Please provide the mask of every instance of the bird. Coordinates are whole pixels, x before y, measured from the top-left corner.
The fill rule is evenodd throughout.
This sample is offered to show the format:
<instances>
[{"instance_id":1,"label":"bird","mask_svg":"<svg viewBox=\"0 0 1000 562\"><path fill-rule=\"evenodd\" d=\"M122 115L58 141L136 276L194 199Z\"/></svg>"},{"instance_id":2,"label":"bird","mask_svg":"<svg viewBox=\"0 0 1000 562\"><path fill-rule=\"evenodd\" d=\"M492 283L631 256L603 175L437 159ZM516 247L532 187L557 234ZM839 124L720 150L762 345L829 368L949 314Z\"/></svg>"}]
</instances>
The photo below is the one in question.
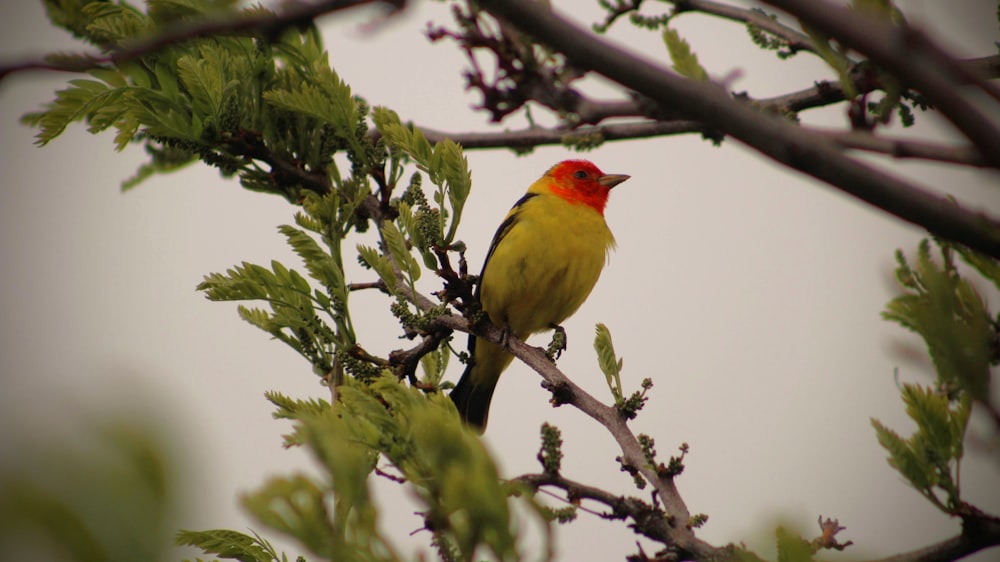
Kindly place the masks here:
<instances>
[{"instance_id":1,"label":"bird","mask_svg":"<svg viewBox=\"0 0 1000 562\"><path fill-rule=\"evenodd\" d=\"M533 334L552 329L562 330L560 324L577 311L593 290L615 244L614 238L605 220L604 212L611 189L631 177L623 174L605 174L594 164L585 160L565 160L549 168L511 208L495 233L474 295L491 322L508 334L523 340ZM468 345L470 360L450 396L466 423L481 432L485 432L491 400L499 377L514 358L505 348L471 334Z\"/></svg>"}]
</instances>

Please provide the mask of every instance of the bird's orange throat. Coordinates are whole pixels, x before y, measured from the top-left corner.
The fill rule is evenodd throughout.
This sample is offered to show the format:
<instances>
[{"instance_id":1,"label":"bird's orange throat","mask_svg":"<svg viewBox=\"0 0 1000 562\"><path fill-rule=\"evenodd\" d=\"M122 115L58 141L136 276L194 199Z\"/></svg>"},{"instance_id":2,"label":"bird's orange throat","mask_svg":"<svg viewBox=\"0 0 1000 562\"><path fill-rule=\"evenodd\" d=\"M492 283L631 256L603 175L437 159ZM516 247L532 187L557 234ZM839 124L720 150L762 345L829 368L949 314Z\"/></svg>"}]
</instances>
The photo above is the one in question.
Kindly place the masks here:
<instances>
[{"instance_id":1,"label":"bird's orange throat","mask_svg":"<svg viewBox=\"0 0 1000 562\"><path fill-rule=\"evenodd\" d=\"M591 188L582 188L578 186L575 188L565 188L557 184L550 186L551 192L566 201L573 204L583 204L592 208L603 216L608 199L610 190L606 187L600 185L596 185Z\"/></svg>"}]
</instances>

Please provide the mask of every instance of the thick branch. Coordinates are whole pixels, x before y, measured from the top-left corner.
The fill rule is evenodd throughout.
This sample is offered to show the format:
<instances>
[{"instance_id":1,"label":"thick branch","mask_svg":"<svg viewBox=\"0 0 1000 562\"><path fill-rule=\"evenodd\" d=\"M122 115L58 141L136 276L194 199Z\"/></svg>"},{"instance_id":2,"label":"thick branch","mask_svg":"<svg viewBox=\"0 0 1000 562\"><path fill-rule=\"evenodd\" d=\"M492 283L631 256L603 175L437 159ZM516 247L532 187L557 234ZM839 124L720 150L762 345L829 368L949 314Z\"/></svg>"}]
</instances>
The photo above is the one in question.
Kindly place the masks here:
<instances>
[{"instance_id":1,"label":"thick branch","mask_svg":"<svg viewBox=\"0 0 1000 562\"><path fill-rule=\"evenodd\" d=\"M808 36L775 20L760 12L707 0L671 0L676 7L678 13L686 11L694 11L716 16L734 21L752 24L786 42L792 53L799 51L809 51L814 52L815 50Z\"/></svg>"},{"instance_id":2,"label":"thick branch","mask_svg":"<svg viewBox=\"0 0 1000 562\"><path fill-rule=\"evenodd\" d=\"M460 144L467 150L503 148L526 150L549 145L593 145L600 142L641 139L692 133L706 133L710 130L703 123L687 120L650 120L590 126L544 128L540 127L492 132L447 132L418 126L432 143L448 139ZM988 167L981 154L972 147L940 145L902 138L888 138L858 131L839 132L807 129L812 134L826 136L842 147L884 154L901 159L922 159L978 167ZM840 102L846 99L840 83L823 81L809 88L769 98L753 99L741 95L737 97L754 107L779 114L795 113ZM580 122L595 122L604 119L632 116L647 113L640 102L636 101L604 102L586 101L587 106L604 108L603 114L590 113ZM961 61L970 71L982 79L1000 78L1000 55ZM874 81L858 78L854 84L859 92L866 93L878 87ZM378 131L372 128L371 134L377 138Z\"/></svg>"},{"instance_id":3,"label":"thick branch","mask_svg":"<svg viewBox=\"0 0 1000 562\"><path fill-rule=\"evenodd\" d=\"M516 0L480 0L480 4L489 11L564 54L576 64L589 68L663 105L729 134L777 161L827 182L841 190L948 239L954 240L995 257L1000 257L1000 224L983 214L969 211L917 187L845 156L832 140L816 136L780 119L767 116L735 100L713 85L681 78L650 62L603 41L536 3ZM1000 140L992 150L1000 151Z\"/></svg>"},{"instance_id":4,"label":"thick branch","mask_svg":"<svg viewBox=\"0 0 1000 562\"><path fill-rule=\"evenodd\" d=\"M690 133L703 133L708 130L701 124L691 121L675 121L671 122L648 122L582 127L570 130L562 129L529 128L517 131L450 133L424 128L420 129L431 142L439 142L448 139L461 144L465 150L498 148L527 149L547 145L563 145L584 142L649 138ZM987 167L979 152L968 146L954 146L924 142L901 138L878 136L870 133L858 131L841 132L810 129L811 133L829 138L841 147L887 155L897 159L921 159L977 167Z\"/></svg>"},{"instance_id":5,"label":"thick branch","mask_svg":"<svg viewBox=\"0 0 1000 562\"><path fill-rule=\"evenodd\" d=\"M836 38L840 42L861 52L902 80L906 85L919 91L980 149L989 163L995 167L1000 167L1000 132L989 117L957 92L956 86L970 79L969 73L952 57L923 33L909 26L898 26L831 3L812 0L765 0L770 4L780 8L800 19L803 23ZM981 88L991 95L997 95L986 84L980 83Z\"/></svg>"},{"instance_id":6,"label":"thick branch","mask_svg":"<svg viewBox=\"0 0 1000 562\"><path fill-rule=\"evenodd\" d=\"M962 533L940 542L908 552L880 559L874 559L867 562L947 562L954 561L989 547L1000 545L1000 521L986 517L978 517L964 521Z\"/></svg>"}]
</instances>

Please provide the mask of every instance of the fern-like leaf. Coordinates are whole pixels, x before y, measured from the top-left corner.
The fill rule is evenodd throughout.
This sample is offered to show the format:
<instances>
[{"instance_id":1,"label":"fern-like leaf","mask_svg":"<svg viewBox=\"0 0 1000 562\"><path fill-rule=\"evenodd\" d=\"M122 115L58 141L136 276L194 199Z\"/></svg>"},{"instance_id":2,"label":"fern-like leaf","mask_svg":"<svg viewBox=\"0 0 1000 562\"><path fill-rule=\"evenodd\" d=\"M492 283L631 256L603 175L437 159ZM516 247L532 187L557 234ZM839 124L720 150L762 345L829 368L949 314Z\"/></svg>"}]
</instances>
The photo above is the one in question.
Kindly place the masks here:
<instances>
[{"instance_id":1,"label":"fern-like leaf","mask_svg":"<svg viewBox=\"0 0 1000 562\"><path fill-rule=\"evenodd\" d=\"M692 50L688 42L680 36L676 30L669 28L665 28L663 32L663 39L670 55L674 70L683 76L700 81L707 81L709 76L698 60L697 56Z\"/></svg>"}]
</instances>

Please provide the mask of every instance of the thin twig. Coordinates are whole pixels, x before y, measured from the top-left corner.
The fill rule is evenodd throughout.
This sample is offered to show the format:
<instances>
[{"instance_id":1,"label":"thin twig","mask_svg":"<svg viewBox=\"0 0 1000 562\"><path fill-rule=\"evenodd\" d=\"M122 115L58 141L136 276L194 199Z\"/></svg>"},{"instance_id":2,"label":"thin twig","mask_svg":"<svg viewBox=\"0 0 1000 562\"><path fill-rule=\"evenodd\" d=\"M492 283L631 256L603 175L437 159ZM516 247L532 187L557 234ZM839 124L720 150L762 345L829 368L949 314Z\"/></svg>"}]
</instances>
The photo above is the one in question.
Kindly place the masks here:
<instances>
[{"instance_id":1,"label":"thin twig","mask_svg":"<svg viewBox=\"0 0 1000 562\"><path fill-rule=\"evenodd\" d=\"M913 140L880 136L861 131L850 131L846 132L818 130L812 129L813 134L821 135L831 139L839 145L848 148L884 154L901 159L923 159L979 167L987 167L980 153L971 146L951 146Z\"/></svg>"},{"instance_id":2,"label":"thin twig","mask_svg":"<svg viewBox=\"0 0 1000 562\"><path fill-rule=\"evenodd\" d=\"M659 473L646 459L638 440L618 410L601 402L574 383L552 363L543 349L529 345L487 322L473 329L468 320L456 315L443 315L435 318L434 323L445 328L475 334L493 343L506 345L509 352L540 374L545 386L558 393L562 403L571 404L606 428L618 444L622 453L622 463L634 468L654 487L670 521L663 533L667 543L701 560L708 560L722 554L719 549L696 537L687 524L690 514L674 483L673 478ZM417 302L418 306L433 305L429 299L413 292L401 284L398 288L400 294L412 302Z\"/></svg>"},{"instance_id":3,"label":"thin twig","mask_svg":"<svg viewBox=\"0 0 1000 562\"><path fill-rule=\"evenodd\" d=\"M558 126L550 128L539 127L491 132L447 132L419 126L420 130L433 142L449 139L462 145L465 150L503 148L526 150L542 146L583 144L591 146L595 143L709 132L703 123L688 120L660 118L656 120L574 127ZM893 147L882 141L869 141L851 133L843 133L844 139L833 138L839 146L889 154L894 157L925 159L979 167L988 167L981 156L972 149L940 147L907 141L908 146ZM838 82L820 81L813 86L802 90L768 98L753 99L741 94L736 97L761 110L781 115L792 114L841 102L846 99L842 88ZM602 119L619 118L648 113L639 101L615 102L598 102L585 99L581 102L606 109ZM971 72L983 79L1000 78L1000 55L961 61ZM854 85L859 93L867 93L881 86L876 82L858 77ZM588 122L593 122L598 113L588 114ZM370 134L377 138L379 133L373 129ZM886 140L893 144L904 141ZM621 113L611 113L616 107ZM824 133L834 137L834 132Z\"/></svg>"},{"instance_id":4,"label":"thin twig","mask_svg":"<svg viewBox=\"0 0 1000 562\"><path fill-rule=\"evenodd\" d=\"M553 487L566 491L569 503L575 503L581 499L591 500L610 508L611 512L607 514L597 514L608 519L623 519L627 517L632 518L634 530L650 539L670 544L671 540L671 527L668 517L650 504L637 498L616 495L601 489L574 481L557 474L538 473L521 475L512 480L528 485L536 491L546 487Z\"/></svg>"},{"instance_id":5,"label":"thin twig","mask_svg":"<svg viewBox=\"0 0 1000 562\"><path fill-rule=\"evenodd\" d=\"M623 419L614 408L603 404L573 383L546 356L544 350L528 345L514 337L507 335L506 341L512 354L538 373L550 387L562 387L565 400L607 428L622 450L623 461L637 468L654 487L665 508L666 518L651 519L639 530L645 535L680 549L681 559L690 558L703 561L728 559L725 549L715 547L697 538L685 525L689 518L689 513L671 478L664 478L655 472L646 460L636 438ZM1000 519L980 513L964 515L962 533L945 540L907 552L880 559L873 559L867 562L938 562L958 559L984 549L1000 545ZM531 485L552 485L578 493L579 497L588 498L612 506L618 505L629 515L640 514L639 504L631 503L626 498L624 504L616 503L622 499L599 489L576 483L571 484L557 476L542 474L524 476L517 478ZM467 320L459 316L444 315L436 318L434 322L446 328L473 334L472 327ZM494 343L500 343L503 332L487 322L476 334ZM410 293L408 287L400 285L399 290L404 297L422 307L433 307L432 301L419 294Z\"/></svg>"},{"instance_id":6,"label":"thin twig","mask_svg":"<svg viewBox=\"0 0 1000 562\"><path fill-rule=\"evenodd\" d=\"M371 282L356 282L347 284L347 288L349 292L372 289L377 289L381 291L386 291L386 284L381 280Z\"/></svg>"},{"instance_id":7,"label":"thin twig","mask_svg":"<svg viewBox=\"0 0 1000 562\"><path fill-rule=\"evenodd\" d=\"M970 211L951 201L847 156L832 140L813 135L784 120L765 115L733 99L715 86L678 77L661 67L606 42L536 3L522 0L480 0L480 5L498 17L521 27L524 32L562 53L569 59L682 114L687 115L738 139L778 162L818 178L843 191L912 223L922 226L945 238L957 241L994 257L1000 257L1000 222L983 214ZM990 150L1000 151L1000 142Z\"/></svg>"},{"instance_id":8,"label":"thin twig","mask_svg":"<svg viewBox=\"0 0 1000 562\"><path fill-rule=\"evenodd\" d=\"M974 79L954 58L922 32L910 26L898 26L831 3L812 0L765 0L770 4L782 9L800 19L803 23L836 38L840 43L856 49L893 74L910 87L920 92L977 146L991 166L1000 168L1000 131L982 110L957 93L956 86ZM976 84L990 95L996 95L992 88L977 79Z\"/></svg>"},{"instance_id":9,"label":"thin twig","mask_svg":"<svg viewBox=\"0 0 1000 562\"><path fill-rule=\"evenodd\" d=\"M424 336L417 345L407 350L396 350L389 353L389 364L401 367L400 377L405 376L413 386L420 387L420 383L416 378L416 369L422 357L435 350L451 335L452 331L445 329L435 330Z\"/></svg>"},{"instance_id":10,"label":"thin twig","mask_svg":"<svg viewBox=\"0 0 1000 562\"><path fill-rule=\"evenodd\" d=\"M649 122L581 127L570 130L557 128L532 128L514 131L458 133L450 133L424 128L420 129L431 142L438 142L447 138L462 145L463 149L509 148L514 149L527 149L547 145L573 144L574 141L591 142L646 138L688 133L705 132L703 124L691 121L674 121L672 122Z\"/></svg>"}]
</instances>

